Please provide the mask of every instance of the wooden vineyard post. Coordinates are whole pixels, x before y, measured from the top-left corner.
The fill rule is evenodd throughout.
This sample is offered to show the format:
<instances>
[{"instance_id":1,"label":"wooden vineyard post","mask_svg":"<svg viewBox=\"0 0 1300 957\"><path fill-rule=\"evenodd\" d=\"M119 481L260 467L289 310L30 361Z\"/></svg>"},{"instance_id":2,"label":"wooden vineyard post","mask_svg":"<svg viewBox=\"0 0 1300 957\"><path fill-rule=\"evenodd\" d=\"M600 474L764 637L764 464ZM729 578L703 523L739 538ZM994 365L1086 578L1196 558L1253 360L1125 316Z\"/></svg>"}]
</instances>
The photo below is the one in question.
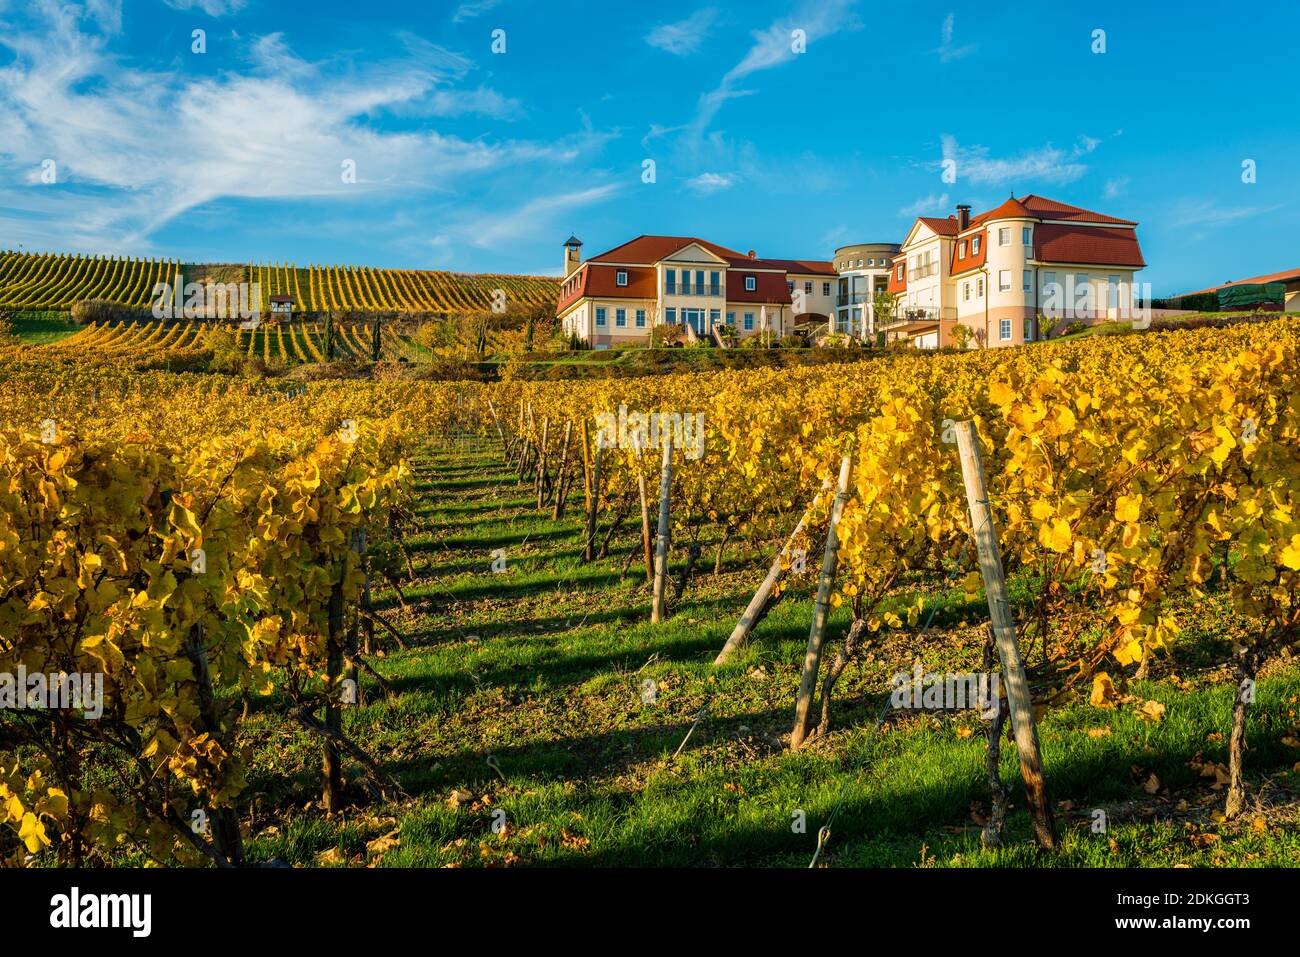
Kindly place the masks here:
<instances>
[{"instance_id":1,"label":"wooden vineyard post","mask_svg":"<svg viewBox=\"0 0 1300 957\"><path fill-rule=\"evenodd\" d=\"M595 451L592 457L591 481L587 504L584 556L584 562L590 562L594 560L597 516L600 491L602 454L603 450L599 432L597 434Z\"/></svg>"},{"instance_id":2,"label":"wooden vineyard post","mask_svg":"<svg viewBox=\"0 0 1300 957\"><path fill-rule=\"evenodd\" d=\"M803 531L810 515L817 507L823 493L831 487L828 480L801 517L794 530L774 559L765 578L747 606L730 636L714 661L715 666L725 664L731 657L747 640L771 599L776 586L788 572L786 562L792 545Z\"/></svg>"},{"instance_id":3,"label":"wooden vineyard post","mask_svg":"<svg viewBox=\"0 0 1300 957\"><path fill-rule=\"evenodd\" d=\"M503 453L508 459L509 453L508 448L508 444L492 400L489 397L488 402L489 410L492 416L499 437L502 444Z\"/></svg>"},{"instance_id":4,"label":"wooden vineyard post","mask_svg":"<svg viewBox=\"0 0 1300 957\"><path fill-rule=\"evenodd\" d=\"M849 487L852 468L852 455L846 455L842 459L834 502L832 508L810 632L795 710L795 719L791 737L791 749L798 749L807 737L813 696L815 691L829 610L830 596L837 570L838 542L837 527L849 496Z\"/></svg>"},{"instance_id":5,"label":"wooden vineyard post","mask_svg":"<svg viewBox=\"0 0 1300 957\"><path fill-rule=\"evenodd\" d=\"M977 431L973 420L956 423L956 435L972 528L989 607L991 627L1004 675L1012 725L1036 841L1041 848L1055 849L1057 841L1054 819L1047 792L1030 691L1018 645L1016 628L1008 602L999 545L988 496Z\"/></svg>"},{"instance_id":6,"label":"wooden vineyard post","mask_svg":"<svg viewBox=\"0 0 1300 957\"><path fill-rule=\"evenodd\" d=\"M341 720L339 696L339 680L343 672L344 612L344 596L341 582L336 582L330 595L328 611L327 666L328 689L325 711L325 727L331 732L338 732L341 728ZM332 815L340 810L342 805L342 775L340 751L333 736L327 736L324 745L323 771L324 775L323 800L326 812Z\"/></svg>"},{"instance_id":7,"label":"wooden vineyard post","mask_svg":"<svg viewBox=\"0 0 1300 957\"><path fill-rule=\"evenodd\" d=\"M557 475L552 516L552 520L557 522L562 515L569 482L569 456L572 426L571 420L566 420L562 442L558 476Z\"/></svg>"},{"instance_id":8,"label":"wooden vineyard post","mask_svg":"<svg viewBox=\"0 0 1300 957\"><path fill-rule=\"evenodd\" d=\"M643 450L640 444L640 434L634 434L633 438L638 467L638 481L641 512L643 549L647 583L653 582L654 576L654 568L652 556L647 483L644 472L641 468L644 460Z\"/></svg>"},{"instance_id":9,"label":"wooden vineyard post","mask_svg":"<svg viewBox=\"0 0 1300 957\"><path fill-rule=\"evenodd\" d=\"M663 435L663 453L661 475L657 541L656 545L651 623L661 623L666 616L666 598L667 568L670 533L670 504L672 473L672 436L670 431Z\"/></svg>"},{"instance_id":10,"label":"wooden vineyard post","mask_svg":"<svg viewBox=\"0 0 1300 957\"><path fill-rule=\"evenodd\" d=\"M543 420L538 469L535 478L536 508L540 511L543 507L545 498L549 490L550 479L547 463L549 436L549 416L545 416Z\"/></svg>"}]
</instances>

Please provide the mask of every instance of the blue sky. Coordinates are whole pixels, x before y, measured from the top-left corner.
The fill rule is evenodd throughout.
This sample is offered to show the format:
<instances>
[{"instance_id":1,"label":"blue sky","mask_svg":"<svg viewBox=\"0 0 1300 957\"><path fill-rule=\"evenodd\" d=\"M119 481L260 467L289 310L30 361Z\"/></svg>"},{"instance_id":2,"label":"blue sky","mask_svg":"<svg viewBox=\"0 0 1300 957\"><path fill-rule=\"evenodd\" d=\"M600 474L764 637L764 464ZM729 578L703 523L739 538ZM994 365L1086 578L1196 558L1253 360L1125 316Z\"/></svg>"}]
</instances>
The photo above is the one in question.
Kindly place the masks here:
<instances>
[{"instance_id":1,"label":"blue sky","mask_svg":"<svg viewBox=\"0 0 1300 957\"><path fill-rule=\"evenodd\" d=\"M883 4L834 0L661 5L523 0L435 2L216 0L90 0L81 4L0 0L0 247L176 257L188 261L286 261L555 274L562 264L561 241L575 231L591 255L641 233L693 234L772 258L828 258L839 243L900 240L914 214L947 215L959 201L983 209L1031 191L1137 221L1156 296L1300 265L1300 130L1295 73L1285 51L1300 27L1298 4L1116 3L1056 4ZM957 182L943 182L943 159L956 159ZM193 53L193 30L205 30L206 53ZM1242 182L1243 161L1255 162L1256 183ZM793 30L806 35L806 51L792 51ZM496 30L504 30L505 52L491 52ZM1097 29L1105 31L1105 53L1092 52ZM654 183L642 182L646 159L654 160ZM355 182L343 182L347 160L355 163Z\"/></svg>"}]
</instances>

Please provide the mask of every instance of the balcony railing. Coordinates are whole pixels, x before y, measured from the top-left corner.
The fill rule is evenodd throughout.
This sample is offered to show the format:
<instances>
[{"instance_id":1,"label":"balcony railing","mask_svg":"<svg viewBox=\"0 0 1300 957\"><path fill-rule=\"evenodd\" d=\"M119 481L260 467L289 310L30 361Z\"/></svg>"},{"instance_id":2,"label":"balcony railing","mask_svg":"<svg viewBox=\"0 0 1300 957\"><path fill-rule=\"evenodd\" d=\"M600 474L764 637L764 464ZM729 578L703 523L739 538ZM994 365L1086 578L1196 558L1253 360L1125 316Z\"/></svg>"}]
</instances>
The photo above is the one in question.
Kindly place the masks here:
<instances>
[{"instance_id":1,"label":"balcony railing","mask_svg":"<svg viewBox=\"0 0 1300 957\"><path fill-rule=\"evenodd\" d=\"M910 323L937 323L943 321L956 321L956 308L947 307L942 310L916 307L900 307L896 315L888 321L878 321L878 328L886 329Z\"/></svg>"},{"instance_id":2,"label":"balcony railing","mask_svg":"<svg viewBox=\"0 0 1300 957\"><path fill-rule=\"evenodd\" d=\"M719 297L722 293L720 284L697 284L685 283L681 284L665 283L665 295L706 296Z\"/></svg>"},{"instance_id":3,"label":"balcony railing","mask_svg":"<svg viewBox=\"0 0 1300 957\"><path fill-rule=\"evenodd\" d=\"M931 276L937 274L938 268L937 262L924 263L914 268L909 269L908 273L909 281L913 281Z\"/></svg>"},{"instance_id":4,"label":"balcony railing","mask_svg":"<svg viewBox=\"0 0 1300 957\"><path fill-rule=\"evenodd\" d=\"M837 297L837 306L841 307L866 303L870 299L866 293L855 293L851 294L842 294Z\"/></svg>"}]
</instances>

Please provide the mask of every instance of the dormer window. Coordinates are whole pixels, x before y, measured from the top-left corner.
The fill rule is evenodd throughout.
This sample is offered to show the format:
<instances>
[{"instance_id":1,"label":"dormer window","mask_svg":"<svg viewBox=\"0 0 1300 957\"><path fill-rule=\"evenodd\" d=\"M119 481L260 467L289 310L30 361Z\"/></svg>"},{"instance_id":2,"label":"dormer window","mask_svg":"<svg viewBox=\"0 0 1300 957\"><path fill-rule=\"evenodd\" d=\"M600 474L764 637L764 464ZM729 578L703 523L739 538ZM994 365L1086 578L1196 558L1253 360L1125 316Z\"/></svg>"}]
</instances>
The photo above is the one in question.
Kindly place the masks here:
<instances>
[{"instance_id":1,"label":"dormer window","mask_svg":"<svg viewBox=\"0 0 1300 957\"><path fill-rule=\"evenodd\" d=\"M745 276L745 291L752 292L756 290L756 277L752 276Z\"/></svg>"},{"instance_id":2,"label":"dormer window","mask_svg":"<svg viewBox=\"0 0 1300 957\"><path fill-rule=\"evenodd\" d=\"M959 241L958 256L959 259L963 259L967 258L967 241Z\"/></svg>"},{"instance_id":3,"label":"dormer window","mask_svg":"<svg viewBox=\"0 0 1300 957\"><path fill-rule=\"evenodd\" d=\"M971 251L972 255L977 255L980 253L981 243L981 237L977 236L971 240Z\"/></svg>"},{"instance_id":4,"label":"dormer window","mask_svg":"<svg viewBox=\"0 0 1300 957\"><path fill-rule=\"evenodd\" d=\"M896 276L897 280L901 281L904 277L904 273L905 263L898 263L896 270Z\"/></svg>"},{"instance_id":5,"label":"dormer window","mask_svg":"<svg viewBox=\"0 0 1300 957\"><path fill-rule=\"evenodd\" d=\"M628 275L626 270L619 270L616 274L616 285L620 287L626 287L628 284Z\"/></svg>"}]
</instances>

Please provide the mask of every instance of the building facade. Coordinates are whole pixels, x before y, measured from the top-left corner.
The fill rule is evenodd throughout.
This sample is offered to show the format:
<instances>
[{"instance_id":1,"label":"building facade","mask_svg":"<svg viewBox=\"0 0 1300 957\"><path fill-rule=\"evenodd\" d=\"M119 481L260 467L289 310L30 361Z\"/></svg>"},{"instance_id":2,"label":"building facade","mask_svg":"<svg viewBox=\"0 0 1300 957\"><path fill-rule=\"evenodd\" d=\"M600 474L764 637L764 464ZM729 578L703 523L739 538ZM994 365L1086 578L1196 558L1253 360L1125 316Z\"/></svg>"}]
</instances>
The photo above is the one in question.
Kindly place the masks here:
<instances>
[{"instance_id":1,"label":"building facade","mask_svg":"<svg viewBox=\"0 0 1300 957\"><path fill-rule=\"evenodd\" d=\"M996 208L972 218L969 206L957 206L957 213L946 218L917 218L892 263L887 289L898 298L894 317L881 325L892 339L907 339L920 348L932 348L957 343L956 326L967 326L969 341L982 346L1003 346L1031 342L1043 336L1039 316L1055 320L1058 327L1077 321L1092 324L1108 320L1141 318L1133 278L1145 265L1137 239L1135 223L1030 194L1018 200L1013 196Z\"/></svg>"},{"instance_id":2,"label":"building facade","mask_svg":"<svg viewBox=\"0 0 1300 957\"><path fill-rule=\"evenodd\" d=\"M643 344L657 325L675 325L689 330L688 334L716 341L729 329L728 337L740 338L767 333L777 339L793 330L796 321L806 314L829 316L834 298L835 271L829 262L759 259L753 251L742 253L695 237L642 236L583 262L580 241L573 237L565 244L565 273L556 310L563 329L598 349Z\"/></svg>"},{"instance_id":3,"label":"building facade","mask_svg":"<svg viewBox=\"0 0 1300 957\"><path fill-rule=\"evenodd\" d=\"M835 307L835 331L854 336L863 341L874 341L876 330L874 301L876 294L887 290L891 265L900 248L897 243L868 243L840 247L835 250L834 263L837 274L837 287Z\"/></svg>"}]
</instances>

